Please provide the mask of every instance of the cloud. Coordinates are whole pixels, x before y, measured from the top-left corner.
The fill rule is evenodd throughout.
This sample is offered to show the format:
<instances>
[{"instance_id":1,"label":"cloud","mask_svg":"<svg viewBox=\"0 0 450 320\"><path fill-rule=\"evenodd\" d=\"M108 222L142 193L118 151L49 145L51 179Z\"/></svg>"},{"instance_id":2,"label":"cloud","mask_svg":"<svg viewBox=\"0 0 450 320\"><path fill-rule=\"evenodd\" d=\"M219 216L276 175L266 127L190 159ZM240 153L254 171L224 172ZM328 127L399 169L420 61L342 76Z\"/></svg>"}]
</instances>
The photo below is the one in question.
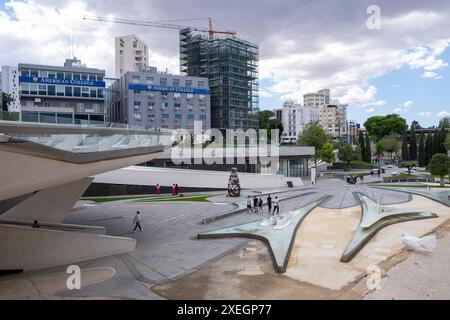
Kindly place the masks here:
<instances>
[{"instance_id":1,"label":"cloud","mask_svg":"<svg viewBox=\"0 0 450 320\"><path fill-rule=\"evenodd\" d=\"M363 88L355 86L348 88L346 94L340 97L339 100L340 103L343 104L357 105L362 107L369 106L381 106L387 103L382 100L377 100L376 95L378 91L375 86L371 85L365 91Z\"/></svg>"},{"instance_id":2,"label":"cloud","mask_svg":"<svg viewBox=\"0 0 450 320\"><path fill-rule=\"evenodd\" d=\"M424 78L432 78L438 80L442 78L442 76L435 72L429 71L427 71L421 74L423 75L420 75Z\"/></svg>"},{"instance_id":3,"label":"cloud","mask_svg":"<svg viewBox=\"0 0 450 320\"><path fill-rule=\"evenodd\" d=\"M432 112L421 112L418 114L422 117L430 117L432 114Z\"/></svg>"},{"instance_id":4,"label":"cloud","mask_svg":"<svg viewBox=\"0 0 450 320\"><path fill-rule=\"evenodd\" d=\"M375 108L369 108L371 109L366 109L366 112L369 113L373 113L375 110Z\"/></svg>"},{"instance_id":5,"label":"cloud","mask_svg":"<svg viewBox=\"0 0 450 320\"><path fill-rule=\"evenodd\" d=\"M410 108L412 106L413 102L411 101L406 101L403 106L406 108Z\"/></svg>"},{"instance_id":6,"label":"cloud","mask_svg":"<svg viewBox=\"0 0 450 320\"><path fill-rule=\"evenodd\" d=\"M405 109L401 108L396 108L392 111L395 113L400 113L405 111Z\"/></svg>"},{"instance_id":7,"label":"cloud","mask_svg":"<svg viewBox=\"0 0 450 320\"><path fill-rule=\"evenodd\" d=\"M450 117L450 112L446 111L443 111L439 112L436 116L440 118L449 117Z\"/></svg>"}]
</instances>

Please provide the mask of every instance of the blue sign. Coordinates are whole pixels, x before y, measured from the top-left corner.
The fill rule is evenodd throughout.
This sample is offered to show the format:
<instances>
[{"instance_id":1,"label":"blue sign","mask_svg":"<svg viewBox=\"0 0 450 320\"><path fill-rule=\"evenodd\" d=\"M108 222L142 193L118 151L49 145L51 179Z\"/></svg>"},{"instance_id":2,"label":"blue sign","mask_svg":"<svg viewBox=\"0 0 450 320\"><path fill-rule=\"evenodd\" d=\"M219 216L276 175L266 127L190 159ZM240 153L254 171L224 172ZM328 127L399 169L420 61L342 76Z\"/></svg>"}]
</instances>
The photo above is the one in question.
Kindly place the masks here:
<instances>
[{"instance_id":1,"label":"blue sign","mask_svg":"<svg viewBox=\"0 0 450 320\"><path fill-rule=\"evenodd\" d=\"M183 87L162 86L154 85L148 85L132 84L127 87L131 90L150 91L167 92L180 93L199 94L208 95L210 94L210 90L206 89L202 89Z\"/></svg>"},{"instance_id":2,"label":"blue sign","mask_svg":"<svg viewBox=\"0 0 450 320\"><path fill-rule=\"evenodd\" d=\"M50 84L59 85L76 85L81 86L98 87L105 88L105 82L98 81L82 80L77 80L59 79L40 77L34 77L20 76L19 78L19 82L24 83Z\"/></svg>"}]
</instances>

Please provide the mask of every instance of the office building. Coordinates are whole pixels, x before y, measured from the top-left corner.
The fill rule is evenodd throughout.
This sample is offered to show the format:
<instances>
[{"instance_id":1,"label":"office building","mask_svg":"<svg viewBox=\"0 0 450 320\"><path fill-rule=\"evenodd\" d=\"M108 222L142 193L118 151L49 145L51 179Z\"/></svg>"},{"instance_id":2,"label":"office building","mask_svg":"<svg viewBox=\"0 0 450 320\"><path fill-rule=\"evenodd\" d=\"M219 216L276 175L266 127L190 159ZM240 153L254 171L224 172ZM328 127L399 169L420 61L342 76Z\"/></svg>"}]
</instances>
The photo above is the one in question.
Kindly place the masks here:
<instances>
[{"instance_id":1,"label":"office building","mask_svg":"<svg viewBox=\"0 0 450 320\"><path fill-rule=\"evenodd\" d=\"M194 121L202 121L204 130L211 127L210 95L207 78L174 75L159 71L154 67L148 67L144 71L136 72L126 72L108 89L111 93L112 101L108 101L110 121L124 123L135 126L150 128L187 129L191 130L194 126Z\"/></svg>"},{"instance_id":2,"label":"office building","mask_svg":"<svg viewBox=\"0 0 450 320\"><path fill-rule=\"evenodd\" d=\"M28 64L20 63L18 69L19 74L21 114L21 121L34 122L70 124L95 123L104 123L105 119L105 100L104 96L105 84L104 80L105 72L104 70L89 68L84 65L79 60L75 59L67 59L63 66L55 66Z\"/></svg>"},{"instance_id":3,"label":"office building","mask_svg":"<svg viewBox=\"0 0 450 320\"><path fill-rule=\"evenodd\" d=\"M360 129L360 124L355 120L348 120L347 123L347 143L351 144L352 145L356 145L357 143L358 130Z\"/></svg>"},{"instance_id":4,"label":"office building","mask_svg":"<svg viewBox=\"0 0 450 320\"><path fill-rule=\"evenodd\" d=\"M132 72L139 71L147 66L148 62L148 47L146 43L135 35L129 35L125 36L115 37L115 77L118 78L122 75L127 72Z\"/></svg>"},{"instance_id":5,"label":"office building","mask_svg":"<svg viewBox=\"0 0 450 320\"><path fill-rule=\"evenodd\" d=\"M320 111L320 121L326 133L328 133L331 137L336 138L340 141L345 139L347 135L347 105L327 105L326 107L322 107Z\"/></svg>"},{"instance_id":6,"label":"office building","mask_svg":"<svg viewBox=\"0 0 450 320\"><path fill-rule=\"evenodd\" d=\"M19 90L19 71L17 67L9 66L2 66L1 71L1 79L2 77L1 83L0 92L3 92L7 94L11 97L12 101L8 104L7 109L8 112L20 112L21 108Z\"/></svg>"},{"instance_id":7,"label":"office building","mask_svg":"<svg viewBox=\"0 0 450 320\"><path fill-rule=\"evenodd\" d=\"M307 107L316 107L321 108L326 106L329 105L331 101L330 96L330 90L328 89L323 89L315 93L309 93L304 95L304 106Z\"/></svg>"},{"instance_id":8,"label":"office building","mask_svg":"<svg viewBox=\"0 0 450 320\"><path fill-rule=\"evenodd\" d=\"M204 77L208 79L211 92L211 127L219 129L239 129L258 128L260 124L256 114L259 108L258 89L258 69L259 53L258 45L235 37L209 37L202 34L195 34L191 28L180 30L180 66L182 75Z\"/></svg>"}]
</instances>

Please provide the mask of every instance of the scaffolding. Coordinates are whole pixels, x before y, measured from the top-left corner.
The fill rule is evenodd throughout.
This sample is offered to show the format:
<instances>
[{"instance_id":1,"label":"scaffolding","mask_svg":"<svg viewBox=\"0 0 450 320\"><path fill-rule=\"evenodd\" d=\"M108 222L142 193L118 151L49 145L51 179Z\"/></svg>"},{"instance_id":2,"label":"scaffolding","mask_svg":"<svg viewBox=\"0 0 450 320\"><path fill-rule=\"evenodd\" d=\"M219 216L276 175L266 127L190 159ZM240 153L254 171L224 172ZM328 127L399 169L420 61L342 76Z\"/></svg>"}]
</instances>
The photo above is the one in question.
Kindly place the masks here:
<instances>
[{"instance_id":1,"label":"scaffolding","mask_svg":"<svg viewBox=\"0 0 450 320\"><path fill-rule=\"evenodd\" d=\"M211 127L219 129L242 129L246 130L250 128L259 129L259 123L257 115L259 108L259 87L258 70L259 52L258 45L235 37L222 37L218 36L211 38L195 32L190 28L180 30L180 69L181 75L205 77L209 79L209 85L211 93Z\"/></svg>"}]
</instances>

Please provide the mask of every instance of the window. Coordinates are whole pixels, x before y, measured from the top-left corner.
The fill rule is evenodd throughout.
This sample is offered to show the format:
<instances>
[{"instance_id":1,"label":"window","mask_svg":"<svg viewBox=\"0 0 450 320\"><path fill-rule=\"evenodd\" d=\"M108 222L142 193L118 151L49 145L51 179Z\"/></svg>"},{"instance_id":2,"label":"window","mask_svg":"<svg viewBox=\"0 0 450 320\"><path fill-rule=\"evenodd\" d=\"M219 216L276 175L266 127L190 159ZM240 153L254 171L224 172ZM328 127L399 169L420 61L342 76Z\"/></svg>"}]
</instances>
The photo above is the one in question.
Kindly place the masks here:
<instances>
[{"instance_id":1,"label":"window","mask_svg":"<svg viewBox=\"0 0 450 320\"><path fill-rule=\"evenodd\" d=\"M147 104L148 107L154 107L155 106L155 102L151 101L150 100Z\"/></svg>"},{"instance_id":2,"label":"window","mask_svg":"<svg viewBox=\"0 0 450 320\"><path fill-rule=\"evenodd\" d=\"M188 100L192 100L194 96L193 94L188 93L186 97L187 97Z\"/></svg>"},{"instance_id":3,"label":"window","mask_svg":"<svg viewBox=\"0 0 450 320\"><path fill-rule=\"evenodd\" d=\"M39 84L38 87L38 94L41 95L46 95L47 93L47 85L43 85Z\"/></svg>"},{"instance_id":4,"label":"window","mask_svg":"<svg viewBox=\"0 0 450 320\"><path fill-rule=\"evenodd\" d=\"M167 99L168 95L167 97L167 92L162 92L161 95L161 99Z\"/></svg>"},{"instance_id":5,"label":"window","mask_svg":"<svg viewBox=\"0 0 450 320\"><path fill-rule=\"evenodd\" d=\"M30 75L30 70L28 69L24 69L22 70L21 71L21 76L29 77Z\"/></svg>"},{"instance_id":6,"label":"window","mask_svg":"<svg viewBox=\"0 0 450 320\"><path fill-rule=\"evenodd\" d=\"M104 78L104 76L102 75L97 75L97 81L99 82L103 82Z\"/></svg>"},{"instance_id":7,"label":"window","mask_svg":"<svg viewBox=\"0 0 450 320\"><path fill-rule=\"evenodd\" d=\"M40 113L40 122L45 123L56 123L56 114L54 113Z\"/></svg>"},{"instance_id":8,"label":"window","mask_svg":"<svg viewBox=\"0 0 450 320\"><path fill-rule=\"evenodd\" d=\"M33 77L38 77L38 71L36 70L30 70L30 76Z\"/></svg>"},{"instance_id":9,"label":"window","mask_svg":"<svg viewBox=\"0 0 450 320\"><path fill-rule=\"evenodd\" d=\"M161 78L160 81L160 85L167 85L167 79L165 78Z\"/></svg>"},{"instance_id":10,"label":"window","mask_svg":"<svg viewBox=\"0 0 450 320\"><path fill-rule=\"evenodd\" d=\"M139 101L134 101L134 110L139 110L140 106L141 106L141 102Z\"/></svg>"},{"instance_id":11,"label":"window","mask_svg":"<svg viewBox=\"0 0 450 320\"><path fill-rule=\"evenodd\" d=\"M72 80L72 73L70 72L66 72L65 74L65 78L64 79L68 80Z\"/></svg>"},{"instance_id":12,"label":"window","mask_svg":"<svg viewBox=\"0 0 450 320\"><path fill-rule=\"evenodd\" d=\"M175 114L175 119L182 119L182 114Z\"/></svg>"},{"instance_id":13,"label":"window","mask_svg":"<svg viewBox=\"0 0 450 320\"><path fill-rule=\"evenodd\" d=\"M71 97L73 96L72 87L66 86L65 89L65 96L67 97ZM50 85L49 88L50 90Z\"/></svg>"},{"instance_id":14,"label":"window","mask_svg":"<svg viewBox=\"0 0 450 320\"><path fill-rule=\"evenodd\" d=\"M188 120L194 120L194 114L188 114L187 117Z\"/></svg>"},{"instance_id":15,"label":"window","mask_svg":"<svg viewBox=\"0 0 450 320\"><path fill-rule=\"evenodd\" d=\"M174 92L174 99L178 99L181 98L181 93L176 92L175 94Z\"/></svg>"},{"instance_id":16,"label":"window","mask_svg":"<svg viewBox=\"0 0 450 320\"><path fill-rule=\"evenodd\" d=\"M133 116L135 120L140 121L142 118L141 114L137 113L134 113L134 116Z\"/></svg>"},{"instance_id":17,"label":"window","mask_svg":"<svg viewBox=\"0 0 450 320\"><path fill-rule=\"evenodd\" d=\"M73 96L76 97L80 97L81 95L81 88L79 87L73 87Z\"/></svg>"},{"instance_id":18,"label":"window","mask_svg":"<svg viewBox=\"0 0 450 320\"><path fill-rule=\"evenodd\" d=\"M88 74L84 73L82 73L81 76L81 80L86 80L87 82L88 78Z\"/></svg>"},{"instance_id":19,"label":"window","mask_svg":"<svg viewBox=\"0 0 450 320\"><path fill-rule=\"evenodd\" d=\"M141 94L141 91L139 90L133 90L133 92L136 96L136 94Z\"/></svg>"},{"instance_id":20,"label":"window","mask_svg":"<svg viewBox=\"0 0 450 320\"><path fill-rule=\"evenodd\" d=\"M30 85L30 94L35 95L37 95L37 84L33 84L35 83L31 84Z\"/></svg>"},{"instance_id":21,"label":"window","mask_svg":"<svg viewBox=\"0 0 450 320\"><path fill-rule=\"evenodd\" d=\"M73 80L80 80L80 74L78 73L73 73Z\"/></svg>"},{"instance_id":22,"label":"window","mask_svg":"<svg viewBox=\"0 0 450 320\"><path fill-rule=\"evenodd\" d=\"M92 98L96 98L97 96L97 90L95 88L91 88L90 91L90 97Z\"/></svg>"},{"instance_id":23,"label":"window","mask_svg":"<svg viewBox=\"0 0 450 320\"><path fill-rule=\"evenodd\" d=\"M146 84L151 85L155 84L154 83L154 78L152 77L147 77L146 80Z\"/></svg>"},{"instance_id":24,"label":"window","mask_svg":"<svg viewBox=\"0 0 450 320\"><path fill-rule=\"evenodd\" d=\"M200 96L199 94L199 100L201 101L205 100L205 95L201 94Z\"/></svg>"},{"instance_id":25,"label":"window","mask_svg":"<svg viewBox=\"0 0 450 320\"><path fill-rule=\"evenodd\" d=\"M168 107L168 103L166 102L161 102L161 109L163 110Z\"/></svg>"},{"instance_id":26,"label":"window","mask_svg":"<svg viewBox=\"0 0 450 320\"><path fill-rule=\"evenodd\" d=\"M47 78L48 77L48 73L47 71L39 70L38 73L39 77L43 78Z\"/></svg>"},{"instance_id":27,"label":"window","mask_svg":"<svg viewBox=\"0 0 450 320\"><path fill-rule=\"evenodd\" d=\"M179 103L174 103L174 109L177 110L181 109L181 104Z\"/></svg>"},{"instance_id":28,"label":"window","mask_svg":"<svg viewBox=\"0 0 450 320\"><path fill-rule=\"evenodd\" d=\"M155 96L156 95L152 92L147 92L147 97L153 99Z\"/></svg>"},{"instance_id":29,"label":"window","mask_svg":"<svg viewBox=\"0 0 450 320\"><path fill-rule=\"evenodd\" d=\"M97 97L100 98L104 98L104 89L97 89Z\"/></svg>"},{"instance_id":30,"label":"window","mask_svg":"<svg viewBox=\"0 0 450 320\"><path fill-rule=\"evenodd\" d=\"M189 111L192 111L194 107L192 104L188 104L187 106Z\"/></svg>"},{"instance_id":31,"label":"window","mask_svg":"<svg viewBox=\"0 0 450 320\"><path fill-rule=\"evenodd\" d=\"M205 82L203 81L198 81L198 87L200 88L204 88L204 86Z\"/></svg>"},{"instance_id":32,"label":"window","mask_svg":"<svg viewBox=\"0 0 450 320\"><path fill-rule=\"evenodd\" d=\"M82 97L89 97L89 88L87 87L82 87Z\"/></svg>"},{"instance_id":33,"label":"window","mask_svg":"<svg viewBox=\"0 0 450 320\"><path fill-rule=\"evenodd\" d=\"M132 83L139 83L140 81L140 77L138 76L132 76Z\"/></svg>"},{"instance_id":34,"label":"window","mask_svg":"<svg viewBox=\"0 0 450 320\"><path fill-rule=\"evenodd\" d=\"M59 96L64 96L65 94L65 90L64 86L56 86L56 95Z\"/></svg>"},{"instance_id":35,"label":"window","mask_svg":"<svg viewBox=\"0 0 450 320\"><path fill-rule=\"evenodd\" d=\"M188 87L192 87L192 81L190 80L186 80L185 82L185 86Z\"/></svg>"},{"instance_id":36,"label":"window","mask_svg":"<svg viewBox=\"0 0 450 320\"><path fill-rule=\"evenodd\" d=\"M163 119L168 119L169 118L169 114L167 113L162 113L161 115Z\"/></svg>"},{"instance_id":37,"label":"window","mask_svg":"<svg viewBox=\"0 0 450 320\"><path fill-rule=\"evenodd\" d=\"M24 94L29 94L30 86L30 85L26 83L22 83L21 86L21 93Z\"/></svg>"},{"instance_id":38,"label":"window","mask_svg":"<svg viewBox=\"0 0 450 320\"><path fill-rule=\"evenodd\" d=\"M96 75L94 74L89 74L89 81L96 81Z\"/></svg>"},{"instance_id":39,"label":"window","mask_svg":"<svg viewBox=\"0 0 450 320\"><path fill-rule=\"evenodd\" d=\"M178 87L180 84L180 80L178 79L173 79L173 86L174 86Z\"/></svg>"},{"instance_id":40,"label":"window","mask_svg":"<svg viewBox=\"0 0 450 320\"><path fill-rule=\"evenodd\" d=\"M206 118L207 120L206 115L200 115L200 120L206 120Z\"/></svg>"}]
</instances>

